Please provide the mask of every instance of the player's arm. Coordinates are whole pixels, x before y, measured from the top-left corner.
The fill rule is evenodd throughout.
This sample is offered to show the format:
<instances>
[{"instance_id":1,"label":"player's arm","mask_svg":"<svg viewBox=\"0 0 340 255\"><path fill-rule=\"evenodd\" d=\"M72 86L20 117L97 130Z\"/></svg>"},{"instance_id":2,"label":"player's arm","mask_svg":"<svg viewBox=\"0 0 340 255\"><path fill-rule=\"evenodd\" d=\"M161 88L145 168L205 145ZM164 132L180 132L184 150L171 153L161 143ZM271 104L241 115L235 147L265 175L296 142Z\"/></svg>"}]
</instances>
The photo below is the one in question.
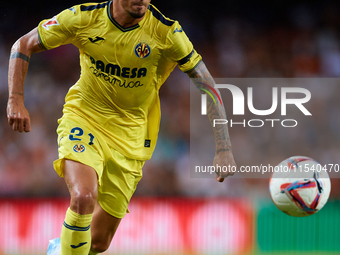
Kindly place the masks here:
<instances>
[{"instance_id":1,"label":"player's arm","mask_svg":"<svg viewBox=\"0 0 340 255\"><path fill-rule=\"evenodd\" d=\"M11 49L10 57L9 61L8 80L9 98L8 96L7 113L8 123L11 125L13 130L15 131L24 132L22 131L29 132L30 130L30 119L29 114L24 105L24 82L26 74L28 69L29 63L30 58L32 53L42 51L42 49L39 42L39 38L37 28L36 28L31 31L23 36L15 42Z\"/></svg>"},{"instance_id":2,"label":"player's arm","mask_svg":"<svg viewBox=\"0 0 340 255\"><path fill-rule=\"evenodd\" d=\"M231 166L230 167L236 166L232 152L231 143L228 130L227 125L218 125L213 127L213 131L215 139L216 147L214 162L214 166L218 165L221 166ZM202 60L194 69L188 72L189 76L197 88L200 88L201 93L204 93L204 90L209 91L215 98L215 102L220 102L216 95L212 92L210 88L214 88L214 81L208 70ZM223 105L219 103L215 104L212 98L209 96L207 99L207 115L209 119L212 126L213 126L213 119L226 119L226 113ZM226 177L235 173L231 172L223 172L218 174L216 178L218 182L223 182ZM219 94L218 88L214 90Z\"/></svg>"}]
</instances>

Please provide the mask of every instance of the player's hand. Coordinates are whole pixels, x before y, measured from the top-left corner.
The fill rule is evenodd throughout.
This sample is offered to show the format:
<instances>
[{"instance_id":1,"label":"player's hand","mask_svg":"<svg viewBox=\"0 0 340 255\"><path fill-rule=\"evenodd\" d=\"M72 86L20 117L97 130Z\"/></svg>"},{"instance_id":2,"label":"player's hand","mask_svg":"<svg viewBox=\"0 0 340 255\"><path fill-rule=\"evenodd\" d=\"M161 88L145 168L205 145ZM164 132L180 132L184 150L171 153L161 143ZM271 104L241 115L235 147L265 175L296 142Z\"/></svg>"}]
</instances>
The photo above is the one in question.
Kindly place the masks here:
<instances>
[{"instance_id":1,"label":"player's hand","mask_svg":"<svg viewBox=\"0 0 340 255\"><path fill-rule=\"evenodd\" d=\"M23 100L14 99L10 99L8 100L7 109L7 116L9 125L11 125L14 131L23 132L23 131L28 132L31 130L30 122L30 118L29 114L22 101Z\"/></svg>"},{"instance_id":2,"label":"player's hand","mask_svg":"<svg viewBox=\"0 0 340 255\"><path fill-rule=\"evenodd\" d=\"M237 167L231 150L229 151L222 151L216 154L214 160L214 165L216 170L218 169L222 169L225 171L216 171L216 180L219 182L223 182L226 177L234 175L236 168Z\"/></svg>"}]
</instances>

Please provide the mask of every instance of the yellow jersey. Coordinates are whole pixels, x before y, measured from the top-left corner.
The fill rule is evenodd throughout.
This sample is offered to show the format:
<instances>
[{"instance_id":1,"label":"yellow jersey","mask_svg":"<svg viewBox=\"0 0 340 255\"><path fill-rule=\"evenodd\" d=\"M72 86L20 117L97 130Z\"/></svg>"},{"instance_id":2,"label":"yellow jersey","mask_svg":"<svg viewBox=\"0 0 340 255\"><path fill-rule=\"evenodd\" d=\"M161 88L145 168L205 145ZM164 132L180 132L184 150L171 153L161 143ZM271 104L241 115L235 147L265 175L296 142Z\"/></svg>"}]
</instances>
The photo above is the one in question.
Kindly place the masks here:
<instances>
[{"instance_id":1,"label":"yellow jersey","mask_svg":"<svg viewBox=\"0 0 340 255\"><path fill-rule=\"evenodd\" d=\"M163 16L156 7L150 4L144 18L136 25L125 28L119 25L111 15L112 0L101 3L89 3L75 6L65 10L51 19L41 21L38 27L40 44L47 50L71 43L79 49L81 70L80 79L69 90L66 96L63 111L64 115L75 114L87 120L101 132L108 144L128 158L143 160L150 159L155 147L159 131L160 115L159 89L177 64L183 72L187 72L196 67L201 60L201 56L197 53L179 23Z\"/></svg>"}]
</instances>

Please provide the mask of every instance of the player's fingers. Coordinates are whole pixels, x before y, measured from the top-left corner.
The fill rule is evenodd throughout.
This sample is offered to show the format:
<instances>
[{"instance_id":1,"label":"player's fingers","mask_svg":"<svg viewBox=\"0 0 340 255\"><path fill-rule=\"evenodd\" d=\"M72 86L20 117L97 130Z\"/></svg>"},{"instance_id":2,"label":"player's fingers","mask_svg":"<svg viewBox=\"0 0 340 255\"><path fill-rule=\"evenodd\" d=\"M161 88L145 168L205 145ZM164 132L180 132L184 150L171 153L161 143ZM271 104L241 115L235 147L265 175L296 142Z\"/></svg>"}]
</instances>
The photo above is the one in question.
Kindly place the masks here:
<instances>
[{"instance_id":1,"label":"player's fingers","mask_svg":"<svg viewBox=\"0 0 340 255\"><path fill-rule=\"evenodd\" d=\"M216 179L218 182L223 182L224 180L224 178L217 176Z\"/></svg>"},{"instance_id":2,"label":"player's fingers","mask_svg":"<svg viewBox=\"0 0 340 255\"><path fill-rule=\"evenodd\" d=\"M22 119L18 119L18 130L19 132L23 132L24 128L24 120Z\"/></svg>"},{"instance_id":3,"label":"player's fingers","mask_svg":"<svg viewBox=\"0 0 340 255\"><path fill-rule=\"evenodd\" d=\"M11 125L12 126L14 121L12 117L9 115L8 116L8 121L9 125Z\"/></svg>"},{"instance_id":4,"label":"player's fingers","mask_svg":"<svg viewBox=\"0 0 340 255\"><path fill-rule=\"evenodd\" d=\"M18 131L18 126L19 128L18 121L17 119L13 119L12 125L12 129L15 131Z\"/></svg>"},{"instance_id":5,"label":"player's fingers","mask_svg":"<svg viewBox=\"0 0 340 255\"><path fill-rule=\"evenodd\" d=\"M30 122L30 118L26 118L25 120L24 129L25 132L30 132L31 128Z\"/></svg>"}]
</instances>

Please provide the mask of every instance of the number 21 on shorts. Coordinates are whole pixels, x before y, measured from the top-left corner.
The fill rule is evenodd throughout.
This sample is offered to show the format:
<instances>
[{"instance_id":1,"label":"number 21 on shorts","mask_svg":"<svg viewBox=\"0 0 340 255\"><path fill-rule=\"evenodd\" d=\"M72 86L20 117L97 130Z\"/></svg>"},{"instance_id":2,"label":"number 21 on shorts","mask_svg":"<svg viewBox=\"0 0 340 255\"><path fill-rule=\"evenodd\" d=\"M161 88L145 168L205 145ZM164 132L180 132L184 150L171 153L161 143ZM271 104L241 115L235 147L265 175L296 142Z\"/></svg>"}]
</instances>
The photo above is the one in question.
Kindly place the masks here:
<instances>
[{"instance_id":1,"label":"number 21 on shorts","mask_svg":"<svg viewBox=\"0 0 340 255\"><path fill-rule=\"evenodd\" d=\"M69 140L74 141L79 141L83 140L81 138L84 134L84 132L82 128L78 127L75 127L71 129L69 137ZM95 137L94 136L92 133L88 133L88 135L90 138L90 142L87 144L92 145L93 145L93 141Z\"/></svg>"}]
</instances>

